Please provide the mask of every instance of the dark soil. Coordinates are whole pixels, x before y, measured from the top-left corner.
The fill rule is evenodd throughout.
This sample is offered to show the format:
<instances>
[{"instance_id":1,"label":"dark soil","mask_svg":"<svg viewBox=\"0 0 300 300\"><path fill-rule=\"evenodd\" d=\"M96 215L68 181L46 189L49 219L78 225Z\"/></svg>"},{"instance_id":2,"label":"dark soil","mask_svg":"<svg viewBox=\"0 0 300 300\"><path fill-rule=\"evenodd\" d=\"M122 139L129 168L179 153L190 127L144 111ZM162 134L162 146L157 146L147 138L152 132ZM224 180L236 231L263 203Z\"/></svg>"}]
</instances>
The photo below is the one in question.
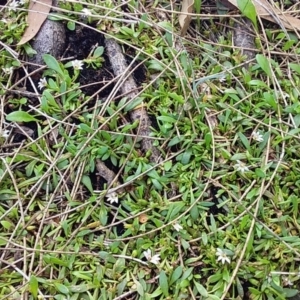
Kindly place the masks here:
<instances>
[{"instance_id":1,"label":"dark soil","mask_svg":"<svg viewBox=\"0 0 300 300\"><path fill-rule=\"evenodd\" d=\"M65 58L72 57L72 60L76 59L81 60L86 59L93 49L99 46L105 47L104 38L103 34L89 28L77 25L76 29L73 31L67 30L67 48L64 56ZM93 95L94 93L98 93L100 97L107 97L115 85L111 84L107 85L114 77L113 71L108 58L104 51L104 61L100 69L96 69L92 67L87 67L86 65L80 73L79 82L80 82L82 91L87 95ZM133 76L138 80L137 84L140 85L146 78L146 72L144 66L139 66L134 72ZM125 54L128 61L130 64L130 56ZM130 48L125 50L130 54Z\"/></svg>"}]
</instances>

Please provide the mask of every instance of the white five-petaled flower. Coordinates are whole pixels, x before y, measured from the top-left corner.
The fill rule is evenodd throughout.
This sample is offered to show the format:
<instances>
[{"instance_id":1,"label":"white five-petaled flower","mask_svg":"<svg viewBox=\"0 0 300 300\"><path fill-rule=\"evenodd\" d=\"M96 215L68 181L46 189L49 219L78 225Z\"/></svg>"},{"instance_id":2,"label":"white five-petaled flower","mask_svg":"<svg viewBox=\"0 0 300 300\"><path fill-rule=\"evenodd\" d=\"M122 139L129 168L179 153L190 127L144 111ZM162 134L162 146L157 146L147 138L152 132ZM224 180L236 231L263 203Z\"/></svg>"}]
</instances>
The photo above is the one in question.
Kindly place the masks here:
<instances>
[{"instance_id":1,"label":"white five-petaled flower","mask_svg":"<svg viewBox=\"0 0 300 300\"><path fill-rule=\"evenodd\" d=\"M0 132L0 136L6 139L9 137L9 130L3 130Z\"/></svg>"},{"instance_id":2,"label":"white five-petaled flower","mask_svg":"<svg viewBox=\"0 0 300 300\"><path fill-rule=\"evenodd\" d=\"M47 86L47 81L45 77L40 79L38 84L38 88L41 90Z\"/></svg>"},{"instance_id":3,"label":"white five-petaled flower","mask_svg":"<svg viewBox=\"0 0 300 300\"><path fill-rule=\"evenodd\" d=\"M258 142L262 142L264 139L263 140L263 135L258 132L260 131L253 131L252 136L254 140Z\"/></svg>"},{"instance_id":4,"label":"white five-petaled flower","mask_svg":"<svg viewBox=\"0 0 300 300\"><path fill-rule=\"evenodd\" d=\"M242 173L249 171L249 168L244 164L246 163L244 163L239 160L237 160L237 164L234 165L234 167L236 170L241 172Z\"/></svg>"},{"instance_id":5,"label":"white five-petaled flower","mask_svg":"<svg viewBox=\"0 0 300 300\"><path fill-rule=\"evenodd\" d=\"M143 252L143 253L146 259L150 262L154 264L159 264L160 260L160 255L158 254L156 254L152 256L151 250L149 249Z\"/></svg>"},{"instance_id":6,"label":"white five-petaled flower","mask_svg":"<svg viewBox=\"0 0 300 300\"><path fill-rule=\"evenodd\" d=\"M217 249L216 255L217 257L217 261L221 261L222 264L225 264L226 262L230 264L231 260L230 259L227 255L222 249L218 248Z\"/></svg>"},{"instance_id":7,"label":"white five-petaled flower","mask_svg":"<svg viewBox=\"0 0 300 300\"><path fill-rule=\"evenodd\" d=\"M177 223L172 224L173 228L178 232L184 228L180 225L180 224L176 222Z\"/></svg>"},{"instance_id":8,"label":"white five-petaled flower","mask_svg":"<svg viewBox=\"0 0 300 300\"><path fill-rule=\"evenodd\" d=\"M288 277L284 277L282 278L283 280L283 285L285 286L289 286L293 285L293 284Z\"/></svg>"},{"instance_id":9,"label":"white five-petaled flower","mask_svg":"<svg viewBox=\"0 0 300 300\"><path fill-rule=\"evenodd\" d=\"M13 67L5 67L7 68L2 68L2 70L3 70L5 74L12 74L13 72Z\"/></svg>"},{"instance_id":10,"label":"white five-petaled flower","mask_svg":"<svg viewBox=\"0 0 300 300\"><path fill-rule=\"evenodd\" d=\"M106 194L107 200L107 201L111 203L111 204L115 202L116 203L118 203L118 196L116 192L110 192Z\"/></svg>"},{"instance_id":11,"label":"white five-petaled flower","mask_svg":"<svg viewBox=\"0 0 300 300\"><path fill-rule=\"evenodd\" d=\"M14 0L10 2L8 6L9 7L9 11L12 11L10 10L15 11L16 11L16 10L20 3L19 2L19 1Z\"/></svg>"},{"instance_id":12,"label":"white five-petaled flower","mask_svg":"<svg viewBox=\"0 0 300 300\"><path fill-rule=\"evenodd\" d=\"M71 62L73 67L75 70L79 70L83 69L83 62L80 60L75 60Z\"/></svg>"},{"instance_id":13,"label":"white five-petaled flower","mask_svg":"<svg viewBox=\"0 0 300 300\"><path fill-rule=\"evenodd\" d=\"M91 16L92 15L92 11L86 8L85 8L80 11L86 16Z\"/></svg>"}]
</instances>

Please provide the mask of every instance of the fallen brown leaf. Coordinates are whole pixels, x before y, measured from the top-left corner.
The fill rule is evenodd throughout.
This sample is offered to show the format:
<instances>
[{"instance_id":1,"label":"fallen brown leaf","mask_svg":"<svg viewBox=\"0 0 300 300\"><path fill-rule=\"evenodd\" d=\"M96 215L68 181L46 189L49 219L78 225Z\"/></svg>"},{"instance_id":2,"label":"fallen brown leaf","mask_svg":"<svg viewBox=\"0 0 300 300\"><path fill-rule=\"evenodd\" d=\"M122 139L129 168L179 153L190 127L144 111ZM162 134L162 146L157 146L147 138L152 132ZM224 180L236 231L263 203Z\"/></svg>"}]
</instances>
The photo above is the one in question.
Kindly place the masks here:
<instances>
[{"instance_id":1,"label":"fallen brown leaf","mask_svg":"<svg viewBox=\"0 0 300 300\"><path fill-rule=\"evenodd\" d=\"M179 23L181 27L181 36L184 36L186 33L192 18L191 14L190 16L189 14L193 12L193 10L194 0L183 0L182 2L182 6L181 13L178 18L179 19Z\"/></svg>"},{"instance_id":2,"label":"fallen brown leaf","mask_svg":"<svg viewBox=\"0 0 300 300\"><path fill-rule=\"evenodd\" d=\"M287 13L282 12L281 10L273 6L265 0L253 0L253 3L256 9L256 11L257 15L264 19L268 20L279 25L289 29L295 30L300 28L300 19L298 19L294 17ZM238 7L237 2L237 0L225 0L230 3L236 7Z\"/></svg>"},{"instance_id":3,"label":"fallen brown leaf","mask_svg":"<svg viewBox=\"0 0 300 300\"><path fill-rule=\"evenodd\" d=\"M29 6L29 11L27 21L28 25L29 24L24 33L23 36L19 42L18 45L22 45L31 40L38 32L46 19L51 8L52 2L52 0L43 0L37 1L31 0Z\"/></svg>"}]
</instances>

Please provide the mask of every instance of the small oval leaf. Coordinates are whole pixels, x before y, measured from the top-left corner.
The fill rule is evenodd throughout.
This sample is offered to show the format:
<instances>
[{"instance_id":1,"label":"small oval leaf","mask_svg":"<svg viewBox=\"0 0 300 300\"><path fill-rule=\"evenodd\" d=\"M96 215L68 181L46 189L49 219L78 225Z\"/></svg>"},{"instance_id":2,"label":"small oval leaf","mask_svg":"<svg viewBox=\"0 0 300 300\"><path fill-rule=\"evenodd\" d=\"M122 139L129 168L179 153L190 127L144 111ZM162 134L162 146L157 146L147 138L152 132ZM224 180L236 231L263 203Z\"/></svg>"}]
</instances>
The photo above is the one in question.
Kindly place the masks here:
<instances>
[{"instance_id":1,"label":"small oval leaf","mask_svg":"<svg viewBox=\"0 0 300 300\"><path fill-rule=\"evenodd\" d=\"M159 279L159 284L163 293L165 297L168 297L168 289L169 291L168 279L165 272L163 270L160 274Z\"/></svg>"},{"instance_id":2,"label":"small oval leaf","mask_svg":"<svg viewBox=\"0 0 300 300\"><path fill-rule=\"evenodd\" d=\"M8 120L6 121L19 122L25 122L38 121L35 117L31 116L29 113L22 111L14 111L7 115L6 119Z\"/></svg>"}]
</instances>

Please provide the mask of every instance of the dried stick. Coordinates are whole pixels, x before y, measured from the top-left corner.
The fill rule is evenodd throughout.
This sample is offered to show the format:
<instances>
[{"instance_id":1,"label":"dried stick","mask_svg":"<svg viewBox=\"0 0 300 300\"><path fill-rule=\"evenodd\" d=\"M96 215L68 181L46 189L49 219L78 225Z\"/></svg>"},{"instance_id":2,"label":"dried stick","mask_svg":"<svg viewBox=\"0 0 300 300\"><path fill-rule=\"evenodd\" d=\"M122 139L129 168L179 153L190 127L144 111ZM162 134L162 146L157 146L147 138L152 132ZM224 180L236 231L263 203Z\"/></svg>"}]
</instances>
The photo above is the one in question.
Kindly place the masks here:
<instances>
[{"instance_id":1,"label":"dried stick","mask_svg":"<svg viewBox=\"0 0 300 300\"><path fill-rule=\"evenodd\" d=\"M114 72L115 76L124 76L125 72L127 72L128 68L126 61L120 47L114 39L106 39L105 42L106 48L106 52L109 58L112 68ZM139 121L139 128L137 134L144 137L146 136L150 136L150 129L151 122L147 113L146 108L142 105L140 105L134 109L130 113L130 117L133 122L137 120ZM125 77L127 78L121 86L121 90L122 94L126 94L128 98L128 102L135 98L138 94L137 92L138 88L132 76L130 75ZM149 151L151 152L150 161L156 163L160 161L160 154L158 150L153 146L151 139L143 138L141 142L141 147L144 152L145 153Z\"/></svg>"},{"instance_id":2,"label":"dried stick","mask_svg":"<svg viewBox=\"0 0 300 300\"><path fill-rule=\"evenodd\" d=\"M109 186L113 185L114 181L117 186L121 184L120 183L118 180L115 180L116 176L116 174L111 170L107 167L106 166L101 160L97 159L96 160L96 168L98 172L99 175L107 181L108 186Z\"/></svg>"}]
</instances>

